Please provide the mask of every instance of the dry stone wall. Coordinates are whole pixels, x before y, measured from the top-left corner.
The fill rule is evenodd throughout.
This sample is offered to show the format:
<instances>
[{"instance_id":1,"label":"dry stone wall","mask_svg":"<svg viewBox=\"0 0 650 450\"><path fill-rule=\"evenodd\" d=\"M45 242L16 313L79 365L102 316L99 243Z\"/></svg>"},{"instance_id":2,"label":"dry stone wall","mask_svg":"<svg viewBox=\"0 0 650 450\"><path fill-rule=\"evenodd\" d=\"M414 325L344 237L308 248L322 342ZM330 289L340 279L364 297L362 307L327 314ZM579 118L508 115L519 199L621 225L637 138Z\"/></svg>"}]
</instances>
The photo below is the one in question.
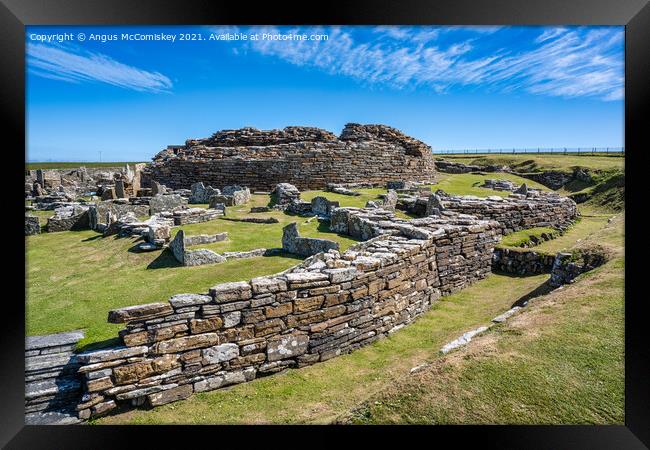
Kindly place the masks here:
<instances>
[{"instance_id":1,"label":"dry stone wall","mask_svg":"<svg viewBox=\"0 0 650 450\"><path fill-rule=\"evenodd\" d=\"M292 367L302 367L354 350L406 325L431 306L441 295L453 292L490 273L491 252L499 237L499 224L461 215L444 218L429 217L408 222L398 219L389 211L373 209L372 214L383 214L382 228L384 233L357 245L342 254L335 250L309 257L301 264L281 274L215 286L205 293L175 295L167 302L130 307L110 312L109 322L127 324L121 334L124 346L79 354L87 397L94 398L93 408L102 413L122 403L158 405L185 398L193 393L215 389ZM81 410L80 416L85 418L98 414L90 408ZM368 214L367 209L349 209L347 215Z\"/></svg>"},{"instance_id":2,"label":"dry stone wall","mask_svg":"<svg viewBox=\"0 0 650 450\"><path fill-rule=\"evenodd\" d=\"M482 198L471 196L451 196L443 193L430 195L426 213L431 213L441 209L475 216L481 219L498 221L502 227L502 235L533 227L552 227L563 229L570 225L578 215L577 204L569 198L553 193L537 191L531 191L525 195L512 193L507 197L493 196Z\"/></svg>"},{"instance_id":3,"label":"dry stone wall","mask_svg":"<svg viewBox=\"0 0 650 450\"><path fill-rule=\"evenodd\" d=\"M76 407L82 395L82 385L76 373L80 366L74 353L77 342L85 336L81 330L57 334L25 337L25 401L26 423L32 425L48 423L69 424L78 422Z\"/></svg>"},{"instance_id":4,"label":"dry stone wall","mask_svg":"<svg viewBox=\"0 0 650 450\"><path fill-rule=\"evenodd\" d=\"M388 181L401 180L428 181L433 179L435 167L430 147L422 142L405 135L398 130L384 125L369 125L347 124L339 137L325 130L307 127L287 127L282 130L263 131L252 128L219 131L209 138L188 140L184 146L168 148L159 153L143 173L143 183L159 182L173 189L189 189L193 183L200 181L219 188L229 185L238 184L254 190L271 191L279 183L290 183L301 189L323 189L330 183L362 182L377 185L384 185Z\"/></svg>"}]
</instances>

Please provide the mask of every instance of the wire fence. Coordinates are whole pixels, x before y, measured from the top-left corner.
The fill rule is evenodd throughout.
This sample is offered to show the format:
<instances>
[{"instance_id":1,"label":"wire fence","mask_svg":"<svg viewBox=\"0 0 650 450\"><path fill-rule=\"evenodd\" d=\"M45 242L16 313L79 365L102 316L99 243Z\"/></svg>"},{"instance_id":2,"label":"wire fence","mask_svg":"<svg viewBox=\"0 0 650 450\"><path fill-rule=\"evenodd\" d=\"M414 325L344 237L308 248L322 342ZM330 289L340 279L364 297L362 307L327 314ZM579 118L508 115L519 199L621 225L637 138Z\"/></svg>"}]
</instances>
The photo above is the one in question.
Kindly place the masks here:
<instances>
[{"instance_id":1,"label":"wire fence","mask_svg":"<svg viewBox=\"0 0 650 450\"><path fill-rule=\"evenodd\" d=\"M625 151L625 147L581 147L543 148L511 148L489 149L432 149L433 154L449 154L453 155L468 154L584 154L595 155L599 154L612 155L624 155Z\"/></svg>"}]
</instances>

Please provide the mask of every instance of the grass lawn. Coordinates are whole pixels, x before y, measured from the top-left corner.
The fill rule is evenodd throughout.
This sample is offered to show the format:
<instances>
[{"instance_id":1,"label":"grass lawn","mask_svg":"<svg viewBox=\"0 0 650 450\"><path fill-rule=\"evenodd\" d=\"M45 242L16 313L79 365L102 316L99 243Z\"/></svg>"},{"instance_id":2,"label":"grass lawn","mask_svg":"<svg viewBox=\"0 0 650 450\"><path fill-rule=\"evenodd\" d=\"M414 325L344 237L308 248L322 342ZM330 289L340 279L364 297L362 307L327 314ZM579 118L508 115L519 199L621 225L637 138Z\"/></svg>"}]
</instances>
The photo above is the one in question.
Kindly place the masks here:
<instances>
[{"instance_id":1,"label":"grass lawn","mask_svg":"<svg viewBox=\"0 0 650 450\"><path fill-rule=\"evenodd\" d=\"M434 155L435 158L458 162L466 164L474 164L481 165L492 164L507 165L520 172L528 172L548 170L572 171L573 167L582 167L594 170L623 169L625 159L623 155L617 154L594 156L587 154L582 155L578 154L531 154L494 154L472 155Z\"/></svg>"},{"instance_id":2,"label":"grass lawn","mask_svg":"<svg viewBox=\"0 0 650 450\"><path fill-rule=\"evenodd\" d=\"M503 237L499 243L499 247L512 247L521 248L521 245L529 242L533 236L536 237L540 237L544 233L548 234L553 233L557 233L556 229L549 227L534 227L536 228L531 228L512 233Z\"/></svg>"},{"instance_id":3,"label":"grass lawn","mask_svg":"<svg viewBox=\"0 0 650 450\"><path fill-rule=\"evenodd\" d=\"M173 423L196 424L237 423L327 423L333 421L343 412L350 410L370 396L387 389L397 377L407 374L412 367L435 360L440 347L458 335L460 331L478 326L508 308L521 297L543 283L547 276L541 275L523 278L506 275L493 275L460 292L443 298L434 307L411 324L390 336L349 354L305 368L292 370L221 390L196 394L184 401L149 410L135 410L97 420L102 424L126 423L131 424L169 424Z\"/></svg>"},{"instance_id":4,"label":"grass lawn","mask_svg":"<svg viewBox=\"0 0 650 450\"><path fill-rule=\"evenodd\" d=\"M438 351L447 342L493 318L542 285L549 275L524 277L496 273L458 293L444 298L416 321L387 338L351 353L307 368L293 370L216 391L197 394L184 401L149 410L128 411L93 421L98 424L223 423L330 423L336 421L356 423L623 423L623 214L608 224L610 216L590 204L579 206L583 218L564 235L534 248L541 251L554 252L592 241L615 250L615 260L582 277L579 282L531 301L529 306L506 323L474 340L467 348L440 358ZM109 309L164 300L180 292L203 292L215 284L279 272L302 261L289 255L228 261L217 265L181 268L169 252L134 253L138 238L102 237L93 231L49 233L26 237L27 271L26 325L29 336L83 328L87 334L80 347L90 348L113 344L120 326L106 323ZM190 235L228 231L228 241L202 246L219 252L281 247L282 226L296 220L302 235L337 240L343 251L356 241L330 232L325 222L278 212L250 213L250 207L268 205L269 196L255 194L247 205L227 208L226 218L182 227ZM439 174L439 183L431 187L454 194L483 196L509 194L478 187L485 178L503 178L541 188L537 183L509 174ZM302 192L304 201L321 194L346 206L363 206L385 190L363 188L358 198L319 191ZM225 220L244 217L277 217L278 224L255 224ZM429 362L430 368L411 376L410 368ZM51 211L34 212L44 223Z\"/></svg>"},{"instance_id":5,"label":"grass lawn","mask_svg":"<svg viewBox=\"0 0 650 450\"><path fill-rule=\"evenodd\" d=\"M589 240L613 249L614 258L604 266L580 277L579 282L531 301L528 307L505 324L474 340L466 349L441 357L438 352L443 345L466 331L487 323L518 300L541 287L549 276L543 275L524 277L494 274L458 293L445 297L413 323L390 336L352 353L309 367L291 370L220 390L196 394L186 400L149 410L131 410L96 420L97 424L332 423L622 423L624 401L623 304L623 215L618 215L614 221L591 234ZM431 364L430 368L414 376L409 369L424 363Z\"/></svg>"},{"instance_id":6,"label":"grass lawn","mask_svg":"<svg viewBox=\"0 0 650 450\"><path fill-rule=\"evenodd\" d=\"M123 167L127 164L132 165L140 163L138 162L36 162L32 163L26 163L25 168L26 170L47 169L75 169L83 166L89 168L94 168L101 167L112 168Z\"/></svg>"},{"instance_id":7,"label":"grass lawn","mask_svg":"<svg viewBox=\"0 0 650 450\"><path fill-rule=\"evenodd\" d=\"M111 345L121 326L106 323L108 311L112 309L151 302L166 301L171 295L184 292L206 292L209 287L223 282L244 280L285 270L301 262L302 258L289 255L233 260L220 264L195 267L181 267L168 250L145 253L133 251L140 238L102 237L93 230L47 233L26 237L26 329L29 336L81 329L85 330L86 336L80 343L81 348ZM355 239L330 232L327 224L314 219L288 215L278 211L251 215L250 207L267 205L270 197L263 195L254 195L248 205L227 208L227 218L250 216L261 217L276 216L280 222L276 224L253 224L220 219L181 227L190 235L227 231L230 238L226 241L195 248L211 248L218 252L281 247L282 227L297 220L302 236L327 238L339 242L343 251L355 243ZM359 197L339 196L343 206L350 206L376 198L376 193L368 192ZM33 211L44 225L53 211ZM336 194L313 191L305 194L311 196L322 195L333 198Z\"/></svg>"},{"instance_id":8,"label":"grass lawn","mask_svg":"<svg viewBox=\"0 0 650 450\"><path fill-rule=\"evenodd\" d=\"M535 299L509 321L474 339L467 347L441 358L420 373L403 376L381 393L373 396L343 420L350 423L378 424L396 423L447 424L558 424L624 424L624 288L623 221L619 215L614 222L593 233L590 240L613 249L615 257L603 266L580 277L578 282Z\"/></svg>"},{"instance_id":9,"label":"grass lawn","mask_svg":"<svg viewBox=\"0 0 650 450\"><path fill-rule=\"evenodd\" d=\"M441 189L450 194L461 195L472 195L480 197L485 197L495 195L506 197L511 193L508 191L499 191L480 187L486 179L502 179L509 180L517 184L526 183L528 187L549 191L550 189L532 180L527 179L508 173L489 173L485 175L471 174L453 174L437 173L438 183L432 186L433 191Z\"/></svg>"}]
</instances>

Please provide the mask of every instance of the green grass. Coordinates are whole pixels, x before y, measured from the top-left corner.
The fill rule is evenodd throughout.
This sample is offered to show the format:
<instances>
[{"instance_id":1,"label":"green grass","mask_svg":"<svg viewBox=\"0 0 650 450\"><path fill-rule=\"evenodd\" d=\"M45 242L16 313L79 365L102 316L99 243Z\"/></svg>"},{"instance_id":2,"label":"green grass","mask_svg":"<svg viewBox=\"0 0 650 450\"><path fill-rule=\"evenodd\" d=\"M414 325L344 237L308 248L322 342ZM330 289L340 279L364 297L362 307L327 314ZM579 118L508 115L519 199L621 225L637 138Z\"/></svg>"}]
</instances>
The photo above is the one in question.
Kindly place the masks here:
<instances>
[{"instance_id":1,"label":"green grass","mask_svg":"<svg viewBox=\"0 0 650 450\"><path fill-rule=\"evenodd\" d=\"M508 173L492 173L484 175L472 174L451 174L437 173L438 183L433 186L433 190L441 189L449 194L462 195L472 195L480 197L485 197L495 195L503 197L509 196L510 192L506 191L499 191L480 187L486 179L502 179L509 180L517 184L526 183L528 187L549 191L548 188L534 181L530 180Z\"/></svg>"},{"instance_id":2,"label":"green grass","mask_svg":"<svg viewBox=\"0 0 650 450\"><path fill-rule=\"evenodd\" d=\"M483 165L492 164L503 165L507 165L519 172L532 172L548 170L556 170L570 172L576 167L582 167L594 170L623 169L625 159L623 155L617 154L593 156L586 154L582 155L578 154L486 154L482 155L435 155L436 158L468 164Z\"/></svg>"},{"instance_id":3,"label":"green grass","mask_svg":"<svg viewBox=\"0 0 650 450\"><path fill-rule=\"evenodd\" d=\"M133 252L140 238L103 237L92 230L49 233L26 237L26 252L27 272L26 329L28 335L47 334L81 328L87 332L80 346L98 346L111 344L121 326L106 323L108 311L112 309L151 302L165 301L173 294L185 292L205 292L210 287L218 283L243 280L279 272L300 263L303 259L289 255L233 260L220 264L195 267L181 267L169 250L144 253ZM297 216L291 216L278 211L251 215L250 207L268 205L269 196L254 195L247 205L227 208L227 217L232 218L248 216L262 217L275 216L281 221L277 224L253 224L219 219L208 222L180 227L190 235L215 233L227 231L230 237L227 241L195 248L210 248L218 252L281 247L282 227L293 221L298 222L300 233L307 237L319 237L338 241L343 251L355 243L355 239L330 232L327 224ZM33 211L44 225L53 211ZM343 205L357 201L359 197L345 197L342 201ZM314 191L308 195L335 196L333 194ZM366 197L375 199L376 195L368 193Z\"/></svg>"},{"instance_id":4,"label":"green grass","mask_svg":"<svg viewBox=\"0 0 650 450\"><path fill-rule=\"evenodd\" d=\"M501 247L521 247L525 244L529 244L532 237L540 238L542 234L559 234L556 229L549 227L536 227L512 233L503 237L498 245Z\"/></svg>"},{"instance_id":5,"label":"green grass","mask_svg":"<svg viewBox=\"0 0 650 450\"><path fill-rule=\"evenodd\" d=\"M417 376L405 377L384 393L374 397L351 416L351 423L378 424L395 423L452 424L622 424L624 420L624 347L623 275L620 258L610 262L581 283L533 301L526 311L505 324L496 327L465 349L444 359Z\"/></svg>"},{"instance_id":6,"label":"green grass","mask_svg":"<svg viewBox=\"0 0 650 450\"><path fill-rule=\"evenodd\" d=\"M535 299L520 317L536 313L525 327L513 321L485 335L491 345L482 345L478 355L438 357L439 347L463 333L485 323L540 286L549 276L517 277L496 273L460 292L444 298L412 324L385 339L351 353L323 363L220 390L193 395L190 399L149 410L136 410L100 419L95 423L329 423L340 419L363 423L406 422L447 423L471 422L572 423L620 423L622 419L622 306L623 260L620 254L605 266L581 277L579 282L562 290L562 296ZM100 237L92 231L45 233L27 239L27 334L33 335L83 328L87 334L80 346L90 348L114 343L120 326L105 323L109 309L167 299L171 295L182 292L202 292L214 284L279 272L302 261L287 255L230 261L223 264L180 268L169 252L135 253L128 250L138 242L134 238ZM190 234L229 231L229 241L212 245L218 252L280 246L282 225L297 220L302 235L338 240L344 249L355 241L332 233L316 220L276 212L250 214L250 206L267 205L269 197L254 195L251 204L228 208L226 217L278 217L279 224L253 224L219 220L182 227ZM609 214L602 214L595 205L581 205L582 220L563 236L536 247L570 248L581 243L594 242L622 250L623 238L622 215L608 225ZM507 195L476 186L485 178L498 178L503 174L443 176L439 177L447 186L433 185L454 194ZM319 194L341 201L342 206L362 206L384 190L362 190L364 196L352 197L314 191L302 194L305 201ZM434 376L410 383L409 369L426 362L440 369ZM37 212L42 218L52 212Z\"/></svg>"},{"instance_id":7,"label":"green grass","mask_svg":"<svg viewBox=\"0 0 650 450\"><path fill-rule=\"evenodd\" d=\"M436 359L439 348L446 342L456 337L460 331L478 326L504 310L521 297L541 284L548 277L544 275L523 278L506 275L493 275L460 292L444 298L414 323L394 334L356 351L306 368L289 370L285 373L262 378L226 389L197 394L184 401L149 410L136 410L98 420L99 424L169 424L173 423L194 424L249 423L330 423L343 412L349 410L369 396L384 390L394 382L395 378L409 372L410 368Z\"/></svg>"},{"instance_id":8,"label":"green grass","mask_svg":"<svg viewBox=\"0 0 650 450\"><path fill-rule=\"evenodd\" d=\"M384 391L371 397L343 418L349 423L378 424L403 423L439 424L623 424L624 417L624 217L620 214L573 246L596 244L605 246L614 257L602 267L580 276L576 283L531 300L528 307L503 324L496 326L485 334L476 338L465 348L438 359L432 365L416 375L403 376Z\"/></svg>"},{"instance_id":9,"label":"green grass","mask_svg":"<svg viewBox=\"0 0 650 450\"><path fill-rule=\"evenodd\" d=\"M25 164L25 170L48 169L72 169L82 167L93 168L104 167L108 168L119 167L123 167L127 164L131 165L140 163L138 162L34 162Z\"/></svg>"}]
</instances>

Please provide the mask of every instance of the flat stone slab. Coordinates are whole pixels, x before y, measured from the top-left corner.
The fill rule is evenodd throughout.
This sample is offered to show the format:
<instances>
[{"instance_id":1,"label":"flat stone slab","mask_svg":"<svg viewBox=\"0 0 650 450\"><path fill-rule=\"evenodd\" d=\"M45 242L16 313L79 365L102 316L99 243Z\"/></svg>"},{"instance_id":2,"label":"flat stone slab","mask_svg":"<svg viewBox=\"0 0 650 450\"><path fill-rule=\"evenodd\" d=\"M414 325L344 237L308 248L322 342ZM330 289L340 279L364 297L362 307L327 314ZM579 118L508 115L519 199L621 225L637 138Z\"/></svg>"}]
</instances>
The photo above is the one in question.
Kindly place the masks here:
<instances>
[{"instance_id":1,"label":"flat stone slab","mask_svg":"<svg viewBox=\"0 0 650 450\"><path fill-rule=\"evenodd\" d=\"M149 351L147 346L139 346L137 347L120 347L103 350L98 350L77 354L78 361L84 364L91 364L118 359L122 359L145 354Z\"/></svg>"},{"instance_id":2,"label":"flat stone slab","mask_svg":"<svg viewBox=\"0 0 650 450\"><path fill-rule=\"evenodd\" d=\"M25 424L30 425L72 425L81 423L81 420L77 416L75 411L49 411L47 412L41 412L26 414L25 417Z\"/></svg>"},{"instance_id":3,"label":"flat stone slab","mask_svg":"<svg viewBox=\"0 0 650 450\"><path fill-rule=\"evenodd\" d=\"M492 322L496 323L500 323L504 322L521 308L520 306L516 306L502 314L492 319Z\"/></svg>"},{"instance_id":4,"label":"flat stone slab","mask_svg":"<svg viewBox=\"0 0 650 450\"><path fill-rule=\"evenodd\" d=\"M161 248L160 246L147 242L142 242L137 246L138 250L145 252L160 250Z\"/></svg>"},{"instance_id":5,"label":"flat stone slab","mask_svg":"<svg viewBox=\"0 0 650 450\"><path fill-rule=\"evenodd\" d=\"M80 330L75 330L75 331L39 336L28 336L25 340L25 349L28 350L62 346L76 343L85 337L84 332Z\"/></svg>"},{"instance_id":6,"label":"flat stone slab","mask_svg":"<svg viewBox=\"0 0 650 450\"><path fill-rule=\"evenodd\" d=\"M62 368L68 365L75 365L78 361L76 356L65 353L57 353L59 354L38 355L25 358L25 372L35 371L52 370L55 368Z\"/></svg>"},{"instance_id":7,"label":"flat stone slab","mask_svg":"<svg viewBox=\"0 0 650 450\"><path fill-rule=\"evenodd\" d=\"M79 380L72 378L74 379L62 379L61 381L54 379L50 379L43 381L39 381L25 384L25 399L34 399L48 395L54 395L72 391L72 392L80 390L81 386Z\"/></svg>"},{"instance_id":8,"label":"flat stone slab","mask_svg":"<svg viewBox=\"0 0 650 450\"><path fill-rule=\"evenodd\" d=\"M122 323L132 321L149 319L174 313L173 309L169 303L151 303L148 304L132 306L109 311L108 320L109 323Z\"/></svg>"},{"instance_id":9,"label":"flat stone slab","mask_svg":"<svg viewBox=\"0 0 650 450\"><path fill-rule=\"evenodd\" d=\"M460 337L450 342L441 348L441 353L445 354L455 349L463 346L468 344L472 339L475 336L486 331L489 327L483 326L465 333Z\"/></svg>"}]
</instances>

